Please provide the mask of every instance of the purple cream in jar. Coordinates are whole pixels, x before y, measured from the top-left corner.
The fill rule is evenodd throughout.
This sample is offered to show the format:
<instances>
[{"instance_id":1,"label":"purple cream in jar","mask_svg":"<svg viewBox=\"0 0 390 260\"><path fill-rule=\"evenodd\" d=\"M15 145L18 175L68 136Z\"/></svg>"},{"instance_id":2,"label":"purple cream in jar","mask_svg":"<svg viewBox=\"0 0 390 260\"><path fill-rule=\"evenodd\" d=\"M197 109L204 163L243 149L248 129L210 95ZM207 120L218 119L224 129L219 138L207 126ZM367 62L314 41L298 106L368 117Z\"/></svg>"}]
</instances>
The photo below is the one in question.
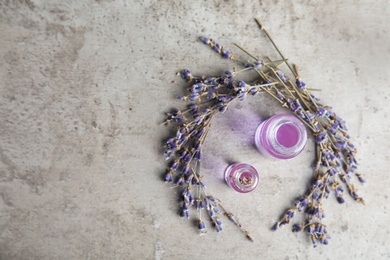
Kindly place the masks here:
<instances>
[{"instance_id":1,"label":"purple cream in jar","mask_svg":"<svg viewBox=\"0 0 390 260\"><path fill-rule=\"evenodd\" d=\"M301 153L305 146L307 141L307 134L305 126L296 116L289 114L278 114L262 122L258 127L255 134L255 140L256 146L260 153L272 158L283 159L289 159L294 157Z\"/></svg>"}]
</instances>

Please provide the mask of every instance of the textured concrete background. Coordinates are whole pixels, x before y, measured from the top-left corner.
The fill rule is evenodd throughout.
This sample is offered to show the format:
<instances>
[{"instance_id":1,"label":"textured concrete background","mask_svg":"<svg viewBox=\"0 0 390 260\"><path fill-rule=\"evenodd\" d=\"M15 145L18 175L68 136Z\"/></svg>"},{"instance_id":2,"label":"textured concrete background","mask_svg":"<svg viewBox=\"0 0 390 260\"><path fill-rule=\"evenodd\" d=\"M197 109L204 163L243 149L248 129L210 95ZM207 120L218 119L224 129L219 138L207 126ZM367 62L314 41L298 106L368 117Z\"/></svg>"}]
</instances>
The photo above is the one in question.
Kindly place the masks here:
<instances>
[{"instance_id":1,"label":"textured concrete background","mask_svg":"<svg viewBox=\"0 0 390 260\"><path fill-rule=\"evenodd\" d=\"M270 1L74 1L68 4L63 1L1 0L0 8L0 259L366 259L390 259L388 210L390 129L389 111L390 1ZM245 58L231 43L238 42L256 55L278 56L254 22L255 17L260 19L288 58L299 65L302 77L313 87L323 89L317 95L347 120L352 138L359 149L360 169L367 176L368 184L359 188L368 205L363 206L349 199L344 205L338 205L332 196L326 203L327 217L325 221L332 235L329 246L313 249L306 234L292 234L289 227L274 233L269 229L294 198L303 192L312 175L311 168L314 158L314 146L311 138L303 154L289 161L276 161L263 158L255 150L252 139L254 130L261 119L282 111L277 104L265 96L254 97L244 103L238 103L224 115L218 115L206 143L205 158L202 171L209 190L223 201L226 207L237 214L256 239L255 243L248 242L236 228L225 220L225 230L220 235L210 230L206 236L198 236L192 222L179 218L176 190L168 187L161 181L165 166L160 147L162 140L168 136L169 129L160 125L170 107L182 104L172 98L183 92L184 83L174 74L180 69L189 68L198 73L217 74L232 65L195 40L201 35L212 37ZM244 195L235 193L221 179L224 168L232 161L251 163L259 170L262 184L252 193Z\"/></svg>"}]
</instances>

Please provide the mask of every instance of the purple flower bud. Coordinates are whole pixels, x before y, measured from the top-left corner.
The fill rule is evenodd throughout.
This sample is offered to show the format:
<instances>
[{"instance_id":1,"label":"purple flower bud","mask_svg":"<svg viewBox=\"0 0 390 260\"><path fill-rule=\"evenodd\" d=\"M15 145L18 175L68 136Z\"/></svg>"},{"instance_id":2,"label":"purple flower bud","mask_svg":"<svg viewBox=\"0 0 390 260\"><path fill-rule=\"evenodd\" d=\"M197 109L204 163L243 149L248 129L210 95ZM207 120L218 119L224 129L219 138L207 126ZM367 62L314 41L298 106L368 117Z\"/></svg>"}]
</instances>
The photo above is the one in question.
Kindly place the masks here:
<instances>
[{"instance_id":1,"label":"purple flower bud","mask_svg":"<svg viewBox=\"0 0 390 260\"><path fill-rule=\"evenodd\" d=\"M203 160L202 159L202 155L201 151L196 151L194 154L194 159L198 160L199 161Z\"/></svg>"},{"instance_id":2,"label":"purple flower bud","mask_svg":"<svg viewBox=\"0 0 390 260\"><path fill-rule=\"evenodd\" d=\"M222 226L218 225L215 225L215 228L218 234L220 232L223 230Z\"/></svg>"},{"instance_id":3,"label":"purple flower bud","mask_svg":"<svg viewBox=\"0 0 390 260\"><path fill-rule=\"evenodd\" d=\"M227 59L231 59L232 57L232 52L231 52L227 50L222 50L222 54L223 58Z\"/></svg>"},{"instance_id":4,"label":"purple flower bud","mask_svg":"<svg viewBox=\"0 0 390 260\"><path fill-rule=\"evenodd\" d=\"M289 209L286 213L286 218L288 218L292 219L293 218L295 213L294 209Z\"/></svg>"},{"instance_id":5,"label":"purple flower bud","mask_svg":"<svg viewBox=\"0 0 390 260\"><path fill-rule=\"evenodd\" d=\"M183 158L184 163L185 162L189 162L191 158L191 156L188 152Z\"/></svg>"},{"instance_id":6,"label":"purple flower bud","mask_svg":"<svg viewBox=\"0 0 390 260\"><path fill-rule=\"evenodd\" d=\"M212 220L214 218L216 214L213 210L209 210L209 215Z\"/></svg>"},{"instance_id":7,"label":"purple flower bud","mask_svg":"<svg viewBox=\"0 0 390 260\"><path fill-rule=\"evenodd\" d=\"M338 196L337 199L338 203L343 204L345 201L343 197L342 196Z\"/></svg>"},{"instance_id":8,"label":"purple flower bud","mask_svg":"<svg viewBox=\"0 0 390 260\"><path fill-rule=\"evenodd\" d=\"M325 236L321 238L320 243L324 245L327 245L329 243Z\"/></svg>"},{"instance_id":9,"label":"purple flower bud","mask_svg":"<svg viewBox=\"0 0 390 260\"><path fill-rule=\"evenodd\" d=\"M246 85L246 83L245 82L241 80L241 81L238 82L238 86L240 90L245 89Z\"/></svg>"},{"instance_id":10,"label":"purple flower bud","mask_svg":"<svg viewBox=\"0 0 390 260\"><path fill-rule=\"evenodd\" d=\"M190 167L189 166L187 163L182 169L181 172L182 173L187 175L189 172Z\"/></svg>"},{"instance_id":11,"label":"purple flower bud","mask_svg":"<svg viewBox=\"0 0 390 260\"><path fill-rule=\"evenodd\" d=\"M183 70L181 73L181 77L187 81L190 81L192 79L192 75L190 71L187 69Z\"/></svg>"},{"instance_id":12,"label":"purple flower bud","mask_svg":"<svg viewBox=\"0 0 390 260\"><path fill-rule=\"evenodd\" d=\"M165 177L165 182L173 182L173 177L171 173L170 172L166 174Z\"/></svg>"},{"instance_id":13,"label":"purple flower bud","mask_svg":"<svg viewBox=\"0 0 390 260\"><path fill-rule=\"evenodd\" d=\"M193 174L192 174L190 175L189 175L186 177L186 181L185 181L187 184L191 183L193 178Z\"/></svg>"},{"instance_id":14,"label":"purple flower bud","mask_svg":"<svg viewBox=\"0 0 390 260\"><path fill-rule=\"evenodd\" d=\"M209 91L207 97L208 101L209 100L213 99L217 96L215 92Z\"/></svg>"},{"instance_id":15,"label":"purple flower bud","mask_svg":"<svg viewBox=\"0 0 390 260\"><path fill-rule=\"evenodd\" d=\"M198 139L205 133L206 130L203 126L201 129L197 131L197 133L193 136Z\"/></svg>"},{"instance_id":16,"label":"purple flower bud","mask_svg":"<svg viewBox=\"0 0 390 260\"><path fill-rule=\"evenodd\" d=\"M277 96L280 100L284 101L282 100L286 100L285 99L284 95L280 92L278 90L277 95Z\"/></svg>"},{"instance_id":17,"label":"purple flower bud","mask_svg":"<svg viewBox=\"0 0 390 260\"><path fill-rule=\"evenodd\" d=\"M211 42L210 39L203 37L199 37L200 40L205 44L209 44Z\"/></svg>"},{"instance_id":18,"label":"purple flower bud","mask_svg":"<svg viewBox=\"0 0 390 260\"><path fill-rule=\"evenodd\" d=\"M254 68L260 69L259 68L263 67L262 66L262 63L260 61L256 60L253 62Z\"/></svg>"},{"instance_id":19,"label":"purple flower bud","mask_svg":"<svg viewBox=\"0 0 390 260\"><path fill-rule=\"evenodd\" d=\"M346 149L347 147L347 143L344 141L338 141L336 145L338 147L336 148L342 149Z\"/></svg>"},{"instance_id":20,"label":"purple flower bud","mask_svg":"<svg viewBox=\"0 0 390 260\"><path fill-rule=\"evenodd\" d=\"M225 113L227 109L227 106L223 106L219 108L219 110L221 113Z\"/></svg>"},{"instance_id":21,"label":"purple flower bud","mask_svg":"<svg viewBox=\"0 0 390 260\"><path fill-rule=\"evenodd\" d=\"M213 45L213 50L218 53L222 52L221 51L221 45L219 43L215 43L214 47Z\"/></svg>"},{"instance_id":22,"label":"purple flower bud","mask_svg":"<svg viewBox=\"0 0 390 260\"><path fill-rule=\"evenodd\" d=\"M200 208L201 198L200 200L199 198L195 200L195 207L198 211L201 207Z\"/></svg>"},{"instance_id":23,"label":"purple flower bud","mask_svg":"<svg viewBox=\"0 0 390 260\"><path fill-rule=\"evenodd\" d=\"M230 71L231 70L226 70L225 73L225 77L231 80L234 76L234 72Z\"/></svg>"},{"instance_id":24,"label":"purple flower bud","mask_svg":"<svg viewBox=\"0 0 390 260\"><path fill-rule=\"evenodd\" d=\"M179 165L177 161L172 161L170 164L170 169L174 171L175 169L176 171Z\"/></svg>"},{"instance_id":25,"label":"purple flower bud","mask_svg":"<svg viewBox=\"0 0 390 260\"><path fill-rule=\"evenodd\" d=\"M183 186L184 182L184 177L181 177L177 179L176 184L176 185L181 186Z\"/></svg>"},{"instance_id":26,"label":"purple flower bud","mask_svg":"<svg viewBox=\"0 0 390 260\"><path fill-rule=\"evenodd\" d=\"M348 129L346 125L345 121L342 121L340 122L339 123L340 130L341 129L345 131L349 130Z\"/></svg>"},{"instance_id":27,"label":"purple flower bud","mask_svg":"<svg viewBox=\"0 0 390 260\"><path fill-rule=\"evenodd\" d=\"M206 229L205 223L204 222L199 220L198 225L198 230L202 232Z\"/></svg>"},{"instance_id":28,"label":"purple flower bud","mask_svg":"<svg viewBox=\"0 0 390 260\"><path fill-rule=\"evenodd\" d=\"M208 196L208 198L210 201L211 202L215 203L216 201L217 200L213 197L211 196Z\"/></svg>"},{"instance_id":29,"label":"purple flower bud","mask_svg":"<svg viewBox=\"0 0 390 260\"><path fill-rule=\"evenodd\" d=\"M199 207L201 208L199 209L204 209L205 207L203 200L201 200L200 203Z\"/></svg>"},{"instance_id":30,"label":"purple flower bud","mask_svg":"<svg viewBox=\"0 0 390 260\"><path fill-rule=\"evenodd\" d=\"M198 141L197 141L193 143L193 147L196 151L200 151L202 147L201 143Z\"/></svg>"},{"instance_id":31,"label":"purple flower bud","mask_svg":"<svg viewBox=\"0 0 390 260\"><path fill-rule=\"evenodd\" d=\"M188 211L187 210L189 209L189 205L187 203L183 203L183 205L182 210Z\"/></svg>"},{"instance_id":32,"label":"purple flower bud","mask_svg":"<svg viewBox=\"0 0 390 260\"><path fill-rule=\"evenodd\" d=\"M206 198L204 199L205 207L207 210L210 210L210 203L209 199Z\"/></svg>"},{"instance_id":33,"label":"purple flower bud","mask_svg":"<svg viewBox=\"0 0 390 260\"><path fill-rule=\"evenodd\" d=\"M335 160L337 167L341 167L342 165L342 164L339 160ZM342 157L338 154L336 154L336 157L339 159Z\"/></svg>"},{"instance_id":34,"label":"purple flower bud","mask_svg":"<svg viewBox=\"0 0 390 260\"><path fill-rule=\"evenodd\" d=\"M320 132L315 135L315 142L317 143L321 143L325 141L326 139L327 141L327 137L328 137L326 132L324 131Z\"/></svg>"},{"instance_id":35,"label":"purple flower bud","mask_svg":"<svg viewBox=\"0 0 390 260\"><path fill-rule=\"evenodd\" d=\"M313 114L308 111L306 111L307 118L309 122L312 122L315 118Z\"/></svg>"},{"instance_id":36,"label":"purple flower bud","mask_svg":"<svg viewBox=\"0 0 390 260\"><path fill-rule=\"evenodd\" d=\"M279 77L283 82L287 82L287 79L282 71L278 71L276 72Z\"/></svg>"},{"instance_id":37,"label":"purple flower bud","mask_svg":"<svg viewBox=\"0 0 390 260\"><path fill-rule=\"evenodd\" d=\"M324 116L324 115L326 111L324 107L318 107L316 112L317 116L321 117Z\"/></svg>"},{"instance_id":38,"label":"purple flower bud","mask_svg":"<svg viewBox=\"0 0 390 260\"><path fill-rule=\"evenodd\" d=\"M192 85L192 93L199 93L203 91L204 89L204 85L202 83L199 83Z\"/></svg>"},{"instance_id":39,"label":"purple flower bud","mask_svg":"<svg viewBox=\"0 0 390 260\"><path fill-rule=\"evenodd\" d=\"M310 234L314 234L315 226L314 224L310 224L308 229L308 233Z\"/></svg>"},{"instance_id":40,"label":"purple flower bud","mask_svg":"<svg viewBox=\"0 0 390 260\"><path fill-rule=\"evenodd\" d=\"M207 90L211 92L215 92L218 88L217 83L212 84L214 85L207 85Z\"/></svg>"},{"instance_id":41,"label":"purple flower bud","mask_svg":"<svg viewBox=\"0 0 390 260\"><path fill-rule=\"evenodd\" d=\"M296 112L299 108L299 106L297 106L297 104L290 99L287 99L287 103L290 105L290 109L292 112Z\"/></svg>"},{"instance_id":42,"label":"purple flower bud","mask_svg":"<svg viewBox=\"0 0 390 260\"><path fill-rule=\"evenodd\" d=\"M180 214L180 217L184 217L189 218L189 214L188 210L182 210Z\"/></svg>"},{"instance_id":43,"label":"purple flower bud","mask_svg":"<svg viewBox=\"0 0 390 260\"><path fill-rule=\"evenodd\" d=\"M300 199L296 202L296 206L299 212L303 210L307 205L307 197L306 196L299 198Z\"/></svg>"},{"instance_id":44,"label":"purple flower bud","mask_svg":"<svg viewBox=\"0 0 390 260\"><path fill-rule=\"evenodd\" d=\"M200 97L198 93L196 93L192 92L190 96L189 100L193 102L194 101L195 101Z\"/></svg>"},{"instance_id":45,"label":"purple flower bud","mask_svg":"<svg viewBox=\"0 0 390 260\"><path fill-rule=\"evenodd\" d=\"M299 79L297 79L296 83L299 89L305 89L306 85L306 83Z\"/></svg>"},{"instance_id":46,"label":"purple flower bud","mask_svg":"<svg viewBox=\"0 0 390 260\"><path fill-rule=\"evenodd\" d=\"M320 101L320 99L311 94L310 93L311 98L316 101L318 101L316 102Z\"/></svg>"},{"instance_id":47,"label":"purple flower bud","mask_svg":"<svg viewBox=\"0 0 390 260\"><path fill-rule=\"evenodd\" d=\"M181 146L188 141L188 136L184 135L182 136L181 137L178 141L178 146Z\"/></svg>"},{"instance_id":48,"label":"purple flower bud","mask_svg":"<svg viewBox=\"0 0 390 260\"><path fill-rule=\"evenodd\" d=\"M364 177L363 178L362 174L356 173L356 175L358 179L361 183L365 183L366 181Z\"/></svg>"},{"instance_id":49,"label":"purple flower bud","mask_svg":"<svg viewBox=\"0 0 390 260\"><path fill-rule=\"evenodd\" d=\"M292 230L294 232L301 232L302 230L302 226L298 224L294 224Z\"/></svg>"},{"instance_id":50,"label":"purple flower bud","mask_svg":"<svg viewBox=\"0 0 390 260\"><path fill-rule=\"evenodd\" d=\"M203 117L198 115L197 113L195 116L194 114L194 123L195 121L198 125L203 121Z\"/></svg>"},{"instance_id":51,"label":"purple flower bud","mask_svg":"<svg viewBox=\"0 0 390 260\"><path fill-rule=\"evenodd\" d=\"M220 226L222 226L222 222L219 217L216 217L215 219L215 223Z\"/></svg>"},{"instance_id":52,"label":"purple flower bud","mask_svg":"<svg viewBox=\"0 0 390 260\"><path fill-rule=\"evenodd\" d=\"M339 126L337 123L333 123L329 125L328 124L327 129L330 133L335 134Z\"/></svg>"},{"instance_id":53,"label":"purple flower bud","mask_svg":"<svg viewBox=\"0 0 390 260\"><path fill-rule=\"evenodd\" d=\"M333 176L338 173L338 169L336 167L332 167L329 171L329 175L332 176Z\"/></svg>"},{"instance_id":54,"label":"purple flower bud","mask_svg":"<svg viewBox=\"0 0 390 260\"><path fill-rule=\"evenodd\" d=\"M315 236L313 236L311 237L313 246L315 249L317 246L317 244Z\"/></svg>"},{"instance_id":55,"label":"purple flower bud","mask_svg":"<svg viewBox=\"0 0 390 260\"><path fill-rule=\"evenodd\" d=\"M317 224L315 228L315 233L322 234L323 232L323 226L321 224Z\"/></svg>"},{"instance_id":56,"label":"purple flower bud","mask_svg":"<svg viewBox=\"0 0 390 260\"><path fill-rule=\"evenodd\" d=\"M337 187L335 191L336 191L336 194L339 194L344 192L344 189L341 185Z\"/></svg>"},{"instance_id":57,"label":"purple flower bud","mask_svg":"<svg viewBox=\"0 0 390 260\"><path fill-rule=\"evenodd\" d=\"M189 192L188 198L191 205L193 204L195 200L192 194L190 193Z\"/></svg>"},{"instance_id":58,"label":"purple flower bud","mask_svg":"<svg viewBox=\"0 0 390 260\"><path fill-rule=\"evenodd\" d=\"M253 96L255 96L256 95L258 91L256 87L254 87L250 89L249 93Z\"/></svg>"},{"instance_id":59,"label":"purple flower bud","mask_svg":"<svg viewBox=\"0 0 390 260\"><path fill-rule=\"evenodd\" d=\"M277 224L273 225L272 230L273 231L277 231L279 227L279 223L275 223Z\"/></svg>"},{"instance_id":60,"label":"purple flower bud","mask_svg":"<svg viewBox=\"0 0 390 260\"><path fill-rule=\"evenodd\" d=\"M307 209L307 213L312 216L314 216L318 215L319 211L318 207L308 207Z\"/></svg>"}]
</instances>

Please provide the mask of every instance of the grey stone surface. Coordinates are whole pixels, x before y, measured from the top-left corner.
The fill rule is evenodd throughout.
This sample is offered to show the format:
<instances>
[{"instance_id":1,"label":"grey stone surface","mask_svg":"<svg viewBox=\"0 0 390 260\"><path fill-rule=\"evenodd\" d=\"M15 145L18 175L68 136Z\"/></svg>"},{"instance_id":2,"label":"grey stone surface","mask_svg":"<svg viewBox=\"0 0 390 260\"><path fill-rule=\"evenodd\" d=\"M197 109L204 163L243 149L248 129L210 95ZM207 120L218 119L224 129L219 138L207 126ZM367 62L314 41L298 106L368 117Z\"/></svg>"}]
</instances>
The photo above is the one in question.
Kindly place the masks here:
<instances>
[{"instance_id":1,"label":"grey stone surface","mask_svg":"<svg viewBox=\"0 0 390 260\"><path fill-rule=\"evenodd\" d=\"M389 126L389 76L390 40L389 33L390 1L375 1L196 1L75 1L1 0L0 8L0 259L389 259L389 182L388 174L390 141ZM353 140L359 149L360 169L367 176L368 184L358 188L368 204L363 206L349 199L344 205L338 205L332 197L326 203L327 223L332 236L329 246L313 249L306 235L291 233L289 227L274 233L269 229L287 206L304 190L312 175L311 166L314 159L314 146L311 138L303 154L289 161L275 161L261 157L253 147L252 135L260 119L282 111L275 102L264 96L253 98L244 103L238 103L224 115L218 115L206 143L202 172L209 189L237 214L257 241L249 243L236 228L225 221L225 230L220 234L210 231L204 236L198 236L191 222L179 218L176 190L168 187L160 180L165 167L161 151L162 140L168 136L169 129L161 125L166 111L173 106L181 106L173 97L182 92L184 84L175 74L179 69L189 68L198 73L217 74L232 65L195 40L202 35L212 37L245 58L231 43L238 42L256 55L278 56L254 22L255 17L260 18L286 56L299 66L303 78L312 86L323 90L317 94L347 120ZM252 163L260 172L261 184L254 192L244 195L235 193L222 180L223 169L232 161Z\"/></svg>"}]
</instances>

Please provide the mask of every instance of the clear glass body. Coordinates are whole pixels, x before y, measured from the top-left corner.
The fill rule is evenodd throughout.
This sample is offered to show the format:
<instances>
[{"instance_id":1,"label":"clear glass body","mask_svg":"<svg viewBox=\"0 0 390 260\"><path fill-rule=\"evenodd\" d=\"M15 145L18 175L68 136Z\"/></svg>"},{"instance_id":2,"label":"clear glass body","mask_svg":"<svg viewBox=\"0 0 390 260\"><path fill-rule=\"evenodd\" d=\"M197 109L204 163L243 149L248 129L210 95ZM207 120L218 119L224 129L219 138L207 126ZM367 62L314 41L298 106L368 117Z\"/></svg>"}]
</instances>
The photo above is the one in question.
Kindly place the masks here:
<instances>
[{"instance_id":1,"label":"clear glass body","mask_svg":"<svg viewBox=\"0 0 390 260\"><path fill-rule=\"evenodd\" d=\"M298 118L290 114L278 114L262 122L258 127L255 134L255 140L256 146L260 153L272 158L283 159L289 159L294 157L301 153L305 146L307 141L307 134L305 126Z\"/></svg>"},{"instance_id":2,"label":"clear glass body","mask_svg":"<svg viewBox=\"0 0 390 260\"><path fill-rule=\"evenodd\" d=\"M236 191L242 193L247 193L253 191L257 186L259 182L259 176L255 168L249 164L241 163L237 163L229 166L225 171L225 180L228 185Z\"/></svg>"}]
</instances>

